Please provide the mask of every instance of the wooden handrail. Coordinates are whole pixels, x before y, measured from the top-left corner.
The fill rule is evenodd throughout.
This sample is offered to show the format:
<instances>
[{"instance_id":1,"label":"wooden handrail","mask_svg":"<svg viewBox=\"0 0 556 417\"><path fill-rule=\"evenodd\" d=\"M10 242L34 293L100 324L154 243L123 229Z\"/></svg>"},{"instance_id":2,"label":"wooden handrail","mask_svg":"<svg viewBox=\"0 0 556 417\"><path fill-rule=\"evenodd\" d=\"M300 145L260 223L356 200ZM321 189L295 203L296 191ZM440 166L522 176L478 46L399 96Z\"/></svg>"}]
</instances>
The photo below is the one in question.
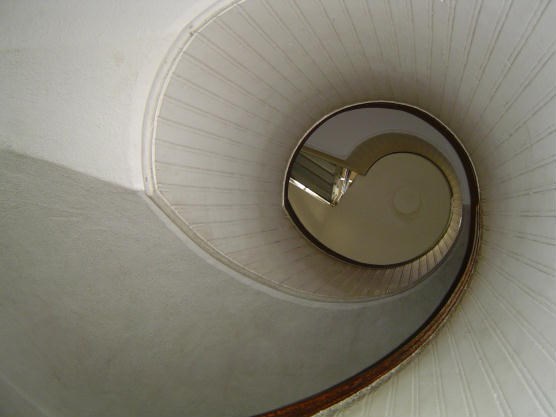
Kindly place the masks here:
<instances>
[{"instance_id":1,"label":"wooden handrail","mask_svg":"<svg viewBox=\"0 0 556 417\"><path fill-rule=\"evenodd\" d=\"M328 408L348 398L367 387L376 387L404 365L428 343L444 324L463 296L472 276L477 259L480 243L480 221L479 188L475 172L469 156L461 144L449 130L434 117L414 107L388 102L373 102L359 105L354 107L382 107L398 109L402 109L420 117L437 128L447 138L458 155L463 165L470 192L470 214L469 223L463 226L469 228L469 235L462 262L451 287L437 308L424 324L398 347L379 361L358 373L334 386L300 401L258 415L255 417L308 417Z\"/></svg>"}]
</instances>

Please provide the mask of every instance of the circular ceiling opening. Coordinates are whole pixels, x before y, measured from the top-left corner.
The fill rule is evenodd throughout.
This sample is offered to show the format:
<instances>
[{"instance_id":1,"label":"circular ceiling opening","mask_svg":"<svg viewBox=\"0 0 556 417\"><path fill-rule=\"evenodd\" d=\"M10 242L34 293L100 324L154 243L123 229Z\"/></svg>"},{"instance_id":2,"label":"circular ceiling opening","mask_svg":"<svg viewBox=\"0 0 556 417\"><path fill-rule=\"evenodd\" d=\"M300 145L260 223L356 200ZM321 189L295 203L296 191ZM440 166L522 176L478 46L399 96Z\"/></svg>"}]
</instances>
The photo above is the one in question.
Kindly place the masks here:
<instances>
[{"instance_id":1,"label":"circular ceiling opening","mask_svg":"<svg viewBox=\"0 0 556 417\"><path fill-rule=\"evenodd\" d=\"M367 267L395 267L424 259L440 245L451 248L460 226L463 200L461 190L468 201L468 189L459 158L451 145L455 139L445 132L441 132L417 109L401 104L375 102L350 106L328 115L305 135L291 157L284 184L284 208L296 227L318 248L342 261ZM438 264L447 253L443 251L442 256L432 256L432 262Z\"/></svg>"}]
</instances>

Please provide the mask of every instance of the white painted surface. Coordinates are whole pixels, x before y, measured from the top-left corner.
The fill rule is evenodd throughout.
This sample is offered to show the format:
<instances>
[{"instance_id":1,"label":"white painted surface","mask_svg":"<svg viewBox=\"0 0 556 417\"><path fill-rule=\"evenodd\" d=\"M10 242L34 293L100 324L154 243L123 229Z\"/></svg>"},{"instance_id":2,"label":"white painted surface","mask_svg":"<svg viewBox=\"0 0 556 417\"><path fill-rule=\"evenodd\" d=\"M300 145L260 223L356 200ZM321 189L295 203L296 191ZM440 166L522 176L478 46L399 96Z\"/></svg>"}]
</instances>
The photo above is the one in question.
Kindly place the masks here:
<instances>
[{"instance_id":1,"label":"white painted surface","mask_svg":"<svg viewBox=\"0 0 556 417\"><path fill-rule=\"evenodd\" d=\"M158 217L139 194L41 161L4 152L0 154L0 288L0 371L0 416L98 417L247 416L303 398L357 372L401 343L428 317L450 285L457 263L447 263L446 269L403 295L367 305L345 306L294 301L250 286L209 264L190 250Z\"/></svg>"},{"instance_id":2,"label":"white painted surface","mask_svg":"<svg viewBox=\"0 0 556 417\"><path fill-rule=\"evenodd\" d=\"M445 329L422 355L385 385L338 414L344 417L397 415L424 416L551 416L556 414L556 349L555 222L556 121L555 39L556 1L433 1L415 0L411 2L348 2L349 16L337 2L324 1L325 10L332 14L345 42L340 43L318 2L303 1L298 9L283 11L296 22L291 33L267 17L263 28L278 31L273 39L293 43L300 85L306 77L329 87L321 93L328 109L368 96L404 101L421 106L448 124L471 151L481 179L484 214L484 243L478 270L467 297ZM97 177L136 188L140 183L138 140L144 103L155 71L172 40L188 21L190 3L162 0L155 3L111 2L1 2L1 91L6 111L0 113L2 146L50 160ZM113 293L118 281L106 280L91 289L61 267L54 278L85 287L79 305L90 310L90 323L73 310L74 325L67 326L66 313L45 318L42 301L12 308L13 341L36 337L35 329L57 349L65 348L54 336L63 335L72 340L67 349L78 351L84 347L81 330L95 334L110 325L112 317L104 315L106 304L95 305L89 291ZM14 351L2 350L11 359L31 348L37 352L36 360L13 372L28 382L14 398L9 415L27 415L47 394L44 389L58 389L59 380L36 377L43 371L49 375L53 356L41 354L41 344L17 343ZM36 299L50 300L49 308L56 312L59 304L73 308L71 290L37 279ZM158 348L155 355L127 356L160 377L159 358L168 364L172 344L155 345L156 326L144 342ZM298 10L321 20L307 34L311 46L305 53L292 36L305 34ZM20 262L24 267L26 246L16 246L3 234L0 241L13 252L7 269ZM65 363L62 371L82 377L82 363L70 368L64 349L54 358ZM124 56L130 70L121 70L112 57L116 46ZM75 412L44 408L45 416L75 416ZM173 405L178 395L166 398L151 414L162 415L160 407ZM241 333L256 325L256 317L245 316ZM186 279L197 279L196 269L179 269ZM138 253L119 267L124 271L142 257ZM134 293L127 293L124 286L117 293L137 305ZM130 309L129 320L151 319L153 314L137 315ZM48 236L42 235L44 251L54 250ZM223 275L217 284L202 291L222 291ZM261 4L250 0L244 7L251 13ZM88 379L93 390L103 389L97 378ZM2 288L12 288L20 279L18 275ZM333 50L344 59L330 63ZM107 404L93 397L91 403L100 408ZM143 293L142 300L152 302L153 293ZM136 410L121 409L120 415L134 415ZM51 333L48 323L57 323L59 331ZM289 327L289 333L303 332L302 327ZM32 300L24 286L22 300ZM314 60L323 60L323 67L313 67ZM35 263L37 277L44 265ZM120 353L132 352L122 343ZM348 23L350 16L355 23L355 32ZM79 204L89 204L90 193ZM139 34L151 35L151 44ZM350 48L349 58L342 50L345 46ZM115 225L126 223L120 216ZM208 284L197 280L200 289ZM188 252L180 246L179 256Z\"/></svg>"},{"instance_id":3,"label":"white painted surface","mask_svg":"<svg viewBox=\"0 0 556 417\"><path fill-rule=\"evenodd\" d=\"M47 2L8 0L0 3L0 93L5 111L0 112L0 148L9 149L58 163L83 173L134 189L142 189L141 154L141 140L144 110L154 77L170 46L186 23L215 1L211 0L166 1L162 4L143 0L118 2L103 0L87 3L76 1L53 0Z\"/></svg>"}]
</instances>

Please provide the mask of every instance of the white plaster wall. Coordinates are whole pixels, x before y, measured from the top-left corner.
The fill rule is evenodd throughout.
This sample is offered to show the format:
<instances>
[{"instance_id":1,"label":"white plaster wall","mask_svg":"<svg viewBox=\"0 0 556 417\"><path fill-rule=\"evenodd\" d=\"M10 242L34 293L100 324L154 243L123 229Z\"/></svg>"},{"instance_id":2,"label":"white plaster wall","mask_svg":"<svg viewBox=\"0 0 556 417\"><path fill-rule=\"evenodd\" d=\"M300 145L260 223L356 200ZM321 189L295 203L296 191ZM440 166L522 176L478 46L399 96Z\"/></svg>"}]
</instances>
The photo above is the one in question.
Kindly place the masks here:
<instances>
[{"instance_id":1,"label":"white plaster wall","mask_svg":"<svg viewBox=\"0 0 556 417\"><path fill-rule=\"evenodd\" d=\"M134 189L142 189L141 154L141 140L144 110L154 77L170 46L186 23L214 2L213 0L195 0L154 2L148 1L119 1L103 0L92 2L55 0L44 2L29 0L7 0L0 3L0 88L4 111L0 112L0 148L9 149L58 163L83 173Z\"/></svg>"},{"instance_id":2,"label":"white plaster wall","mask_svg":"<svg viewBox=\"0 0 556 417\"><path fill-rule=\"evenodd\" d=\"M344 416L416 415L463 416L556 415L556 292L555 123L556 117L555 2L522 0L428 1L415 0L411 2L373 2L368 16L364 2L349 2L350 7L362 9L351 18L371 20L365 43L367 53L355 52L350 58L362 62L373 57L367 88L383 99L394 98L421 106L446 122L466 144L479 171L484 211L484 243L478 269L467 297L445 329L421 356L385 385L338 414ZM70 168L132 188L140 188L139 143L143 110L156 69L171 42L204 3L165 2L94 2L1 2L1 91L6 111L0 112L2 147L66 165ZM332 68L329 77L351 93L337 102L348 103L358 88L357 78L345 79L341 70ZM337 36L320 13L319 39L332 40ZM40 323L41 313L31 305L25 316ZM346 14L335 10L337 27L345 29ZM21 410L32 410L33 399L22 395ZM344 33L357 45L357 33L349 30ZM319 3L303 2L302 8L320 8ZM339 63L349 69L354 62L346 58ZM48 367L50 358L41 358L37 365ZM17 263L17 252L27 250L19 246L10 260ZM326 47L341 49L343 45L335 41ZM338 3L326 1L325 6L331 11ZM14 322L24 312L15 309ZM26 336L24 327L17 335ZM54 410L51 415L64 415Z\"/></svg>"},{"instance_id":3,"label":"white plaster wall","mask_svg":"<svg viewBox=\"0 0 556 417\"><path fill-rule=\"evenodd\" d=\"M429 280L402 295L368 305L343 306L304 302L292 297L279 297L236 278L198 257L154 209L143 195L40 160L0 151L0 289L0 417L44 415L49 417L202 416L208 417L252 415L305 397L352 375L382 357L413 333L431 314L451 284L465 248L465 239L457 246L452 258Z\"/></svg>"}]
</instances>

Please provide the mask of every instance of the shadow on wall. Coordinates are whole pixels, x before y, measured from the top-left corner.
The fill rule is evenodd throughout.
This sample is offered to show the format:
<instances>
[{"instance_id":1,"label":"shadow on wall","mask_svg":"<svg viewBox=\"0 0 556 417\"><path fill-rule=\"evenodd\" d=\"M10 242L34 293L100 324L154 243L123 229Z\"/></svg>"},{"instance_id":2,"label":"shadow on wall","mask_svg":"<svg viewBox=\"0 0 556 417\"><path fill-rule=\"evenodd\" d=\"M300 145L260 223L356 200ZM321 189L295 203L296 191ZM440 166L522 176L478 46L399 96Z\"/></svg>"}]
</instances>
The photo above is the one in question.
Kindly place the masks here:
<instances>
[{"instance_id":1,"label":"shadow on wall","mask_svg":"<svg viewBox=\"0 0 556 417\"><path fill-rule=\"evenodd\" d=\"M0 409L3 415L24 415L25 402L41 411L30 414L48 416L121 415L152 416L195 415L214 416L255 414L313 394L361 370L399 344L428 317L451 282L452 273L435 275L413 290L384 302L349 308L318 303L302 303L279 299L241 283L194 254L149 207L148 200L137 193L79 174L52 164L4 151L0 155L0 210L0 279L3 290L0 295L0 335L4 343L0 358L4 381L0 394Z\"/></svg>"}]
</instances>

